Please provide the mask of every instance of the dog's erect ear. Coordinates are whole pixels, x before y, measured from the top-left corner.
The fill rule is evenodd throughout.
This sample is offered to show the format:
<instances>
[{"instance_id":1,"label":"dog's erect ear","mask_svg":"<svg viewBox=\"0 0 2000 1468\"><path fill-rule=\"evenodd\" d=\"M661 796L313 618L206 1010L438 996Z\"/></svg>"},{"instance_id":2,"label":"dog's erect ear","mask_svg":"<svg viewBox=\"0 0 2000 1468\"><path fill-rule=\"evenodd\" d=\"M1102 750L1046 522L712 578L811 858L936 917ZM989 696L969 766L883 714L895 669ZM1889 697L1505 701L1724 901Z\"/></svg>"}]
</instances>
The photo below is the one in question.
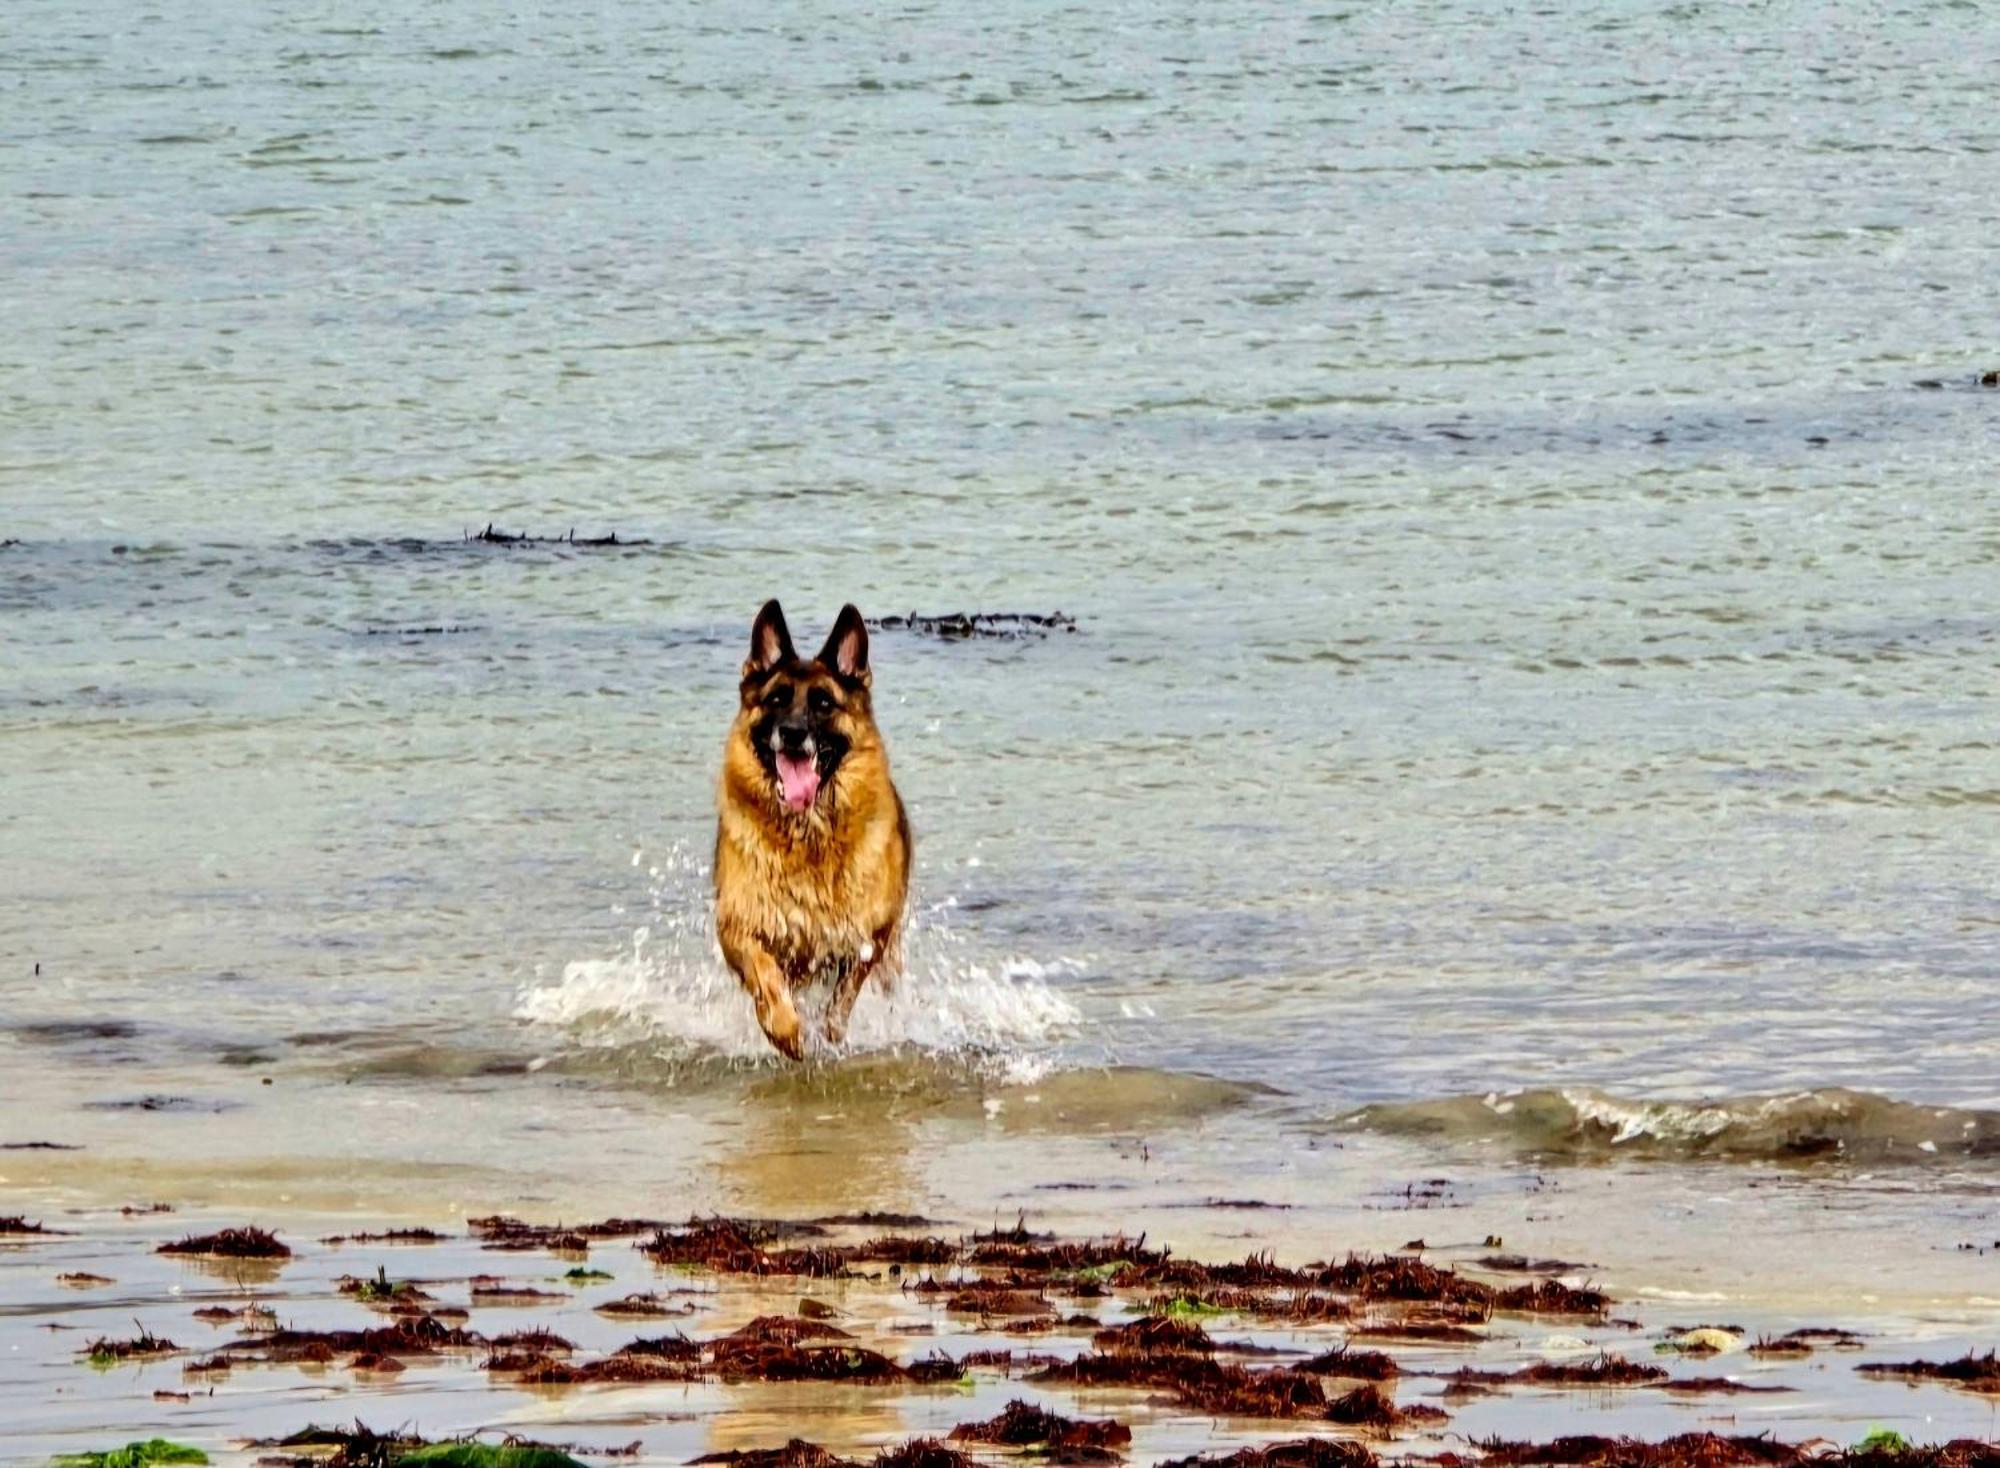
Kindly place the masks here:
<instances>
[{"instance_id":1,"label":"dog's erect ear","mask_svg":"<svg viewBox=\"0 0 2000 1468\"><path fill-rule=\"evenodd\" d=\"M842 609L817 660L832 669L842 678L868 684L871 680L868 662L868 638L864 620L855 606L847 604Z\"/></svg>"},{"instance_id":2,"label":"dog's erect ear","mask_svg":"<svg viewBox=\"0 0 2000 1468\"><path fill-rule=\"evenodd\" d=\"M744 665L743 674L746 678L768 672L795 654L781 607L775 598L764 604L753 624L750 655Z\"/></svg>"}]
</instances>

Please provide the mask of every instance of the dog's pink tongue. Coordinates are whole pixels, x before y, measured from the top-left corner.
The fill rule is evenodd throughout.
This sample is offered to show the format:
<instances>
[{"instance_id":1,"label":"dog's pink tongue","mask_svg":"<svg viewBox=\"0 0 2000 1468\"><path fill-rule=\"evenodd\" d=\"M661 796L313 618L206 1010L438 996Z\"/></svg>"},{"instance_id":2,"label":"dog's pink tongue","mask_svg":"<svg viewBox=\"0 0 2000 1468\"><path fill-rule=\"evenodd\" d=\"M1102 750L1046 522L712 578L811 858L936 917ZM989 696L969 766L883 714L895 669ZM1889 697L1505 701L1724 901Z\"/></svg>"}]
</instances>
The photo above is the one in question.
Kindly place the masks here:
<instances>
[{"instance_id":1,"label":"dog's pink tongue","mask_svg":"<svg viewBox=\"0 0 2000 1468\"><path fill-rule=\"evenodd\" d=\"M780 753L776 759L776 766L786 805L793 810L804 810L812 804L816 796L820 781L816 760L811 757L800 758Z\"/></svg>"}]
</instances>

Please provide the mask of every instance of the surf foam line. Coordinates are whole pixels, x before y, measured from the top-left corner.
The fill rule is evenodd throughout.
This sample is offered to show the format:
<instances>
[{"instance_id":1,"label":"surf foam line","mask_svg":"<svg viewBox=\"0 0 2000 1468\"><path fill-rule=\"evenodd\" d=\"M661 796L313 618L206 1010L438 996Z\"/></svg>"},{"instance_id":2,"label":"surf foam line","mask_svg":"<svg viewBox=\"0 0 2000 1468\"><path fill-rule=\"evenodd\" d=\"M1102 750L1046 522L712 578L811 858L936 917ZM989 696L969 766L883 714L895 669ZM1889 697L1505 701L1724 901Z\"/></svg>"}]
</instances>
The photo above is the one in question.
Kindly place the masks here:
<instances>
[{"instance_id":1,"label":"surf foam line","mask_svg":"<svg viewBox=\"0 0 2000 1468\"><path fill-rule=\"evenodd\" d=\"M569 1043L589 1048L657 1044L671 1060L711 1057L775 1062L775 1053L757 1025L749 997L716 950L702 866L678 854L652 869L654 922L635 928L628 949L614 955L570 961L555 982L531 986L522 993L513 1014L521 1021L563 1030ZM1082 1014L1051 982L1084 970L1074 959L974 959L949 921L953 898L912 912L905 938L905 969L890 989L872 981L855 1009L841 1055L899 1050L981 1060L987 1070L1011 1080L1032 1080L1055 1064L1051 1049L1081 1026ZM811 989L800 996L802 1016L813 1030L824 995Z\"/></svg>"},{"instance_id":2,"label":"surf foam line","mask_svg":"<svg viewBox=\"0 0 2000 1468\"><path fill-rule=\"evenodd\" d=\"M1818 1159L1875 1164L1898 1162L1918 1164L1985 1159L2000 1163L2000 1112L1928 1105L1841 1087L1704 1100L1632 1099L1591 1088L1546 1088L1363 1106L1336 1119L1341 1126L1446 1142L1499 1144L1544 1157L1585 1160L1622 1155L1749 1162Z\"/></svg>"}]
</instances>

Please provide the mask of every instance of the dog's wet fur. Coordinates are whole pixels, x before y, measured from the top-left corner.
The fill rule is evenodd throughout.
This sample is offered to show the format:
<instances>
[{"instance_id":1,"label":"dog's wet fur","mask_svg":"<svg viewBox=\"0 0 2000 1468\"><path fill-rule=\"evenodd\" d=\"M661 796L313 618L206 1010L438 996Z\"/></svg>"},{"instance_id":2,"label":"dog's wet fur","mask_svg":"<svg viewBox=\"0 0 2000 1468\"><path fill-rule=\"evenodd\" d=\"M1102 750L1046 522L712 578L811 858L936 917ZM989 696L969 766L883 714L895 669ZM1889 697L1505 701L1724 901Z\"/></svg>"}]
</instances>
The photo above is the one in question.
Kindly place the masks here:
<instances>
[{"instance_id":1,"label":"dog's wet fur","mask_svg":"<svg viewBox=\"0 0 2000 1468\"><path fill-rule=\"evenodd\" d=\"M774 1047L793 1059L804 1058L805 1040L792 991L819 980L833 984L824 1019L824 1036L834 1044L843 1039L851 1010L871 974L891 980L900 962L900 937L912 847L907 815L889 774L887 753L872 714L867 630L857 608L845 605L819 654L808 662L796 654L778 601L767 602L753 623L750 655L742 667L739 708L725 744L714 867L717 931L725 959L753 998L759 1022Z\"/></svg>"}]
</instances>

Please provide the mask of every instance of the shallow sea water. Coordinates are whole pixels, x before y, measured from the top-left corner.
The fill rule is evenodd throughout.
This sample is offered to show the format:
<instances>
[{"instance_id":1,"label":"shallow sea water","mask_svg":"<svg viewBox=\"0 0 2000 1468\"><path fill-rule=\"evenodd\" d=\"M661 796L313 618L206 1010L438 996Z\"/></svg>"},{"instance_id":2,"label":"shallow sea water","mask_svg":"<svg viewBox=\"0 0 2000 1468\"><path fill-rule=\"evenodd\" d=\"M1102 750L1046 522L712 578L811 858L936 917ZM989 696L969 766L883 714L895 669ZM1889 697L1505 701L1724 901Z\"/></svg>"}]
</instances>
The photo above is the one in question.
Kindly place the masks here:
<instances>
[{"instance_id":1,"label":"shallow sea water","mask_svg":"<svg viewBox=\"0 0 2000 1468\"><path fill-rule=\"evenodd\" d=\"M2000 1330L2000 902L1995 885L2000 551L1989 273L1999 196L1985 18L1975 6L1399 8L917 6L856 16L812 4L527 14L482 4L147 8L28 0L0 47L0 1139L83 1148L0 1152L0 1201L61 1208L160 1198L266 1214L932 1207L969 1221L1026 1210L1074 1229L1148 1220L1191 1245L1252 1237L1303 1255L1445 1233L1593 1260L1618 1284L1776 1310L1821 1305ZM1066 611L1074 633L948 643L888 630L874 640L878 709L920 841L910 976L858 1012L855 1051L793 1074L769 1063L705 926L713 779L751 615L774 593L813 645L838 609ZM613 548L469 542L484 527L643 541ZM1244 1197L1294 1206L1259 1215L1181 1205Z\"/></svg>"}]
</instances>

